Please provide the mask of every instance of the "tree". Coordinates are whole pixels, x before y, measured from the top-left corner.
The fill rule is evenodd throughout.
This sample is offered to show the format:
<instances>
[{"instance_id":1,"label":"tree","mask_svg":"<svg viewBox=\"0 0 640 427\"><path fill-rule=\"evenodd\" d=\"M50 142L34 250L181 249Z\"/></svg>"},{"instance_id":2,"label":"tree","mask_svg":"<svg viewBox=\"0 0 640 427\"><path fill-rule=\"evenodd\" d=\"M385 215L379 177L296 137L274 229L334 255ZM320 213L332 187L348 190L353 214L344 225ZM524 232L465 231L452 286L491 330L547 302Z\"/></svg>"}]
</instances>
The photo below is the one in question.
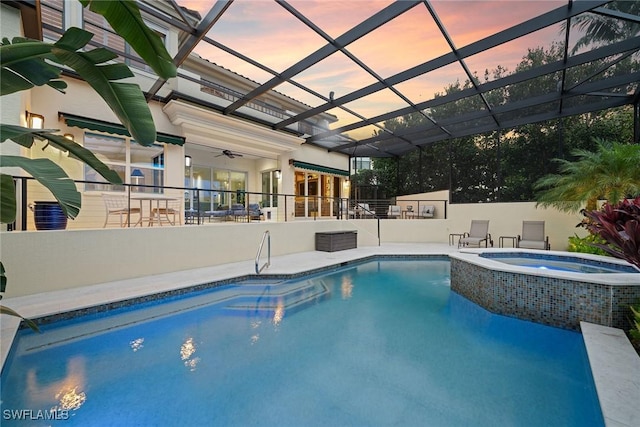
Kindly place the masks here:
<instances>
[{"instance_id":1,"label":"tree","mask_svg":"<svg viewBox=\"0 0 640 427\"><path fill-rule=\"evenodd\" d=\"M3 39L0 48L0 95L6 95L30 89L36 86L46 85L63 93L67 85L60 78L64 66L69 67L81 76L105 101L139 144L150 145L155 141L156 131L152 116L141 89L137 84L117 82L135 76L125 64L111 62L119 55L104 48L83 51L94 34L78 28L69 28L56 43L50 43L18 37L11 40ZM138 7L133 0L111 1L79 0L83 6L105 17L116 33L123 37L148 65L162 78L176 77L176 67L159 36L144 24ZM0 167L20 167L49 189L69 218L77 216L81 207L81 196L74 183L62 168L49 159L32 159L27 157L2 155L0 159ZM121 183L119 176L100 161L88 150L76 143L56 134L56 130L36 130L8 124L0 124L1 143L10 140L26 148L31 148L35 139L46 139L48 144L61 150L69 152L71 156L93 168L108 181L115 184ZM16 197L12 176L0 173L0 222L5 223L13 222L16 214ZM5 291L7 283L4 266L0 262L0 293ZM16 312L0 305L0 313L19 316Z\"/></svg>"},{"instance_id":2,"label":"tree","mask_svg":"<svg viewBox=\"0 0 640 427\"><path fill-rule=\"evenodd\" d=\"M548 175L542 178L536 183L535 188L540 191L537 196L537 204L543 206L553 206L562 211L577 212L586 204L586 211L592 211L597 209L597 201L602 198L613 204L617 203L626 197L632 197L640 194L640 145L624 144L616 142L611 143L597 138L597 151L593 152L579 149L572 151L577 161L572 161L561 159L555 159L560 165L560 173Z\"/></svg>"},{"instance_id":3,"label":"tree","mask_svg":"<svg viewBox=\"0 0 640 427\"><path fill-rule=\"evenodd\" d=\"M581 48L591 44L598 45L602 45L621 40L640 33L640 27L634 20L616 19L600 14L589 13L576 16L572 21L572 26L580 31L583 35L578 40L572 50L574 53ZM636 16L640 14L640 2L633 0L618 0L609 4L609 9ZM563 30L567 27L564 24Z\"/></svg>"}]
</instances>

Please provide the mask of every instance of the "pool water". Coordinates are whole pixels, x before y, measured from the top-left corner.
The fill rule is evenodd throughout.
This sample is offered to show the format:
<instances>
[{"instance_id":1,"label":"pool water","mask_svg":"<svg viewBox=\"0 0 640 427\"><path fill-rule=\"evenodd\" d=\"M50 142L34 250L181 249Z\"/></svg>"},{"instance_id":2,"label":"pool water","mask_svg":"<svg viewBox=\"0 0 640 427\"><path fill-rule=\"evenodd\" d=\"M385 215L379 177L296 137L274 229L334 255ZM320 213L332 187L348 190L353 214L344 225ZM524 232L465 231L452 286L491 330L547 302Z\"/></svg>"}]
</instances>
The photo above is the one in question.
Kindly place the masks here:
<instances>
[{"instance_id":1,"label":"pool water","mask_svg":"<svg viewBox=\"0 0 640 427\"><path fill-rule=\"evenodd\" d=\"M583 258L572 255L550 255L538 253L521 253L487 252L479 254L481 257L508 264L525 267L568 272L592 274L613 273L640 273L640 271L630 264L621 264L598 260Z\"/></svg>"},{"instance_id":2,"label":"pool water","mask_svg":"<svg viewBox=\"0 0 640 427\"><path fill-rule=\"evenodd\" d=\"M22 329L5 365L1 379L2 425L119 426L312 426L345 425L602 426L603 422L581 334L491 314L449 290L449 261L417 260L379 260L342 268L305 279L263 282L254 280L146 306L45 326L42 335ZM58 410L59 420L36 420L38 411ZM20 410L31 410L29 421L16 421Z\"/></svg>"},{"instance_id":3,"label":"pool water","mask_svg":"<svg viewBox=\"0 0 640 427\"><path fill-rule=\"evenodd\" d=\"M626 272L619 269L610 268L602 266L594 266L581 263L576 263L550 260L530 258L496 258L498 261L509 264L527 267L550 270L591 274L612 273L621 273Z\"/></svg>"}]
</instances>

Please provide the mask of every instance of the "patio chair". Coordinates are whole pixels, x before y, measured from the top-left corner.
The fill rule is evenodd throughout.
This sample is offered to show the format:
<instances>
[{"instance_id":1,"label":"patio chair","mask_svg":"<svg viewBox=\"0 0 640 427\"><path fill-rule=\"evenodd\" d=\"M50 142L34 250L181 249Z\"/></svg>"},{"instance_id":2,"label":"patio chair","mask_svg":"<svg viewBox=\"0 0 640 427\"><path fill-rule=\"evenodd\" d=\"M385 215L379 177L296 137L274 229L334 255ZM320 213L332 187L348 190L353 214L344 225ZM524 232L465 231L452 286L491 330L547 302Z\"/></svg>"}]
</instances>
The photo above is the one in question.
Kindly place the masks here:
<instances>
[{"instance_id":1,"label":"patio chair","mask_svg":"<svg viewBox=\"0 0 640 427\"><path fill-rule=\"evenodd\" d=\"M246 210L244 205L239 203L236 203L231 205L231 214L234 218L236 222L243 218L246 218L248 214L247 209Z\"/></svg>"},{"instance_id":2,"label":"patio chair","mask_svg":"<svg viewBox=\"0 0 640 427\"><path fill-rule=\"evenodd\" d=\"M158 206L153 208L150 223L151 226L157 220L160 226L165 222L171 225L182 225L182 220L181 211L182 199L177 199L167 200L164 206L160 200Z\"/></svg>"},{"instance_id":3,"label":"patio chair","mask_svg":"<svg viewBox=\"0 0 640 427\"><path fill-rule=\"evenodd\" d=\"M140 224L142 220L142 214L140 206L130 207L126 196L122 195L102 194L102 196L106 210L106 217L102 228L106 228L110 224L116 224L112 222L109 222L109 218L116 215L120 221L118 223L120 227L125 227L130 224L131 214L139 214L139 219L133 226Z\"/></svg>"},{"instance_id":4,"label":"patio chair","mask_svg":"<svg viewBox=\"0 0 640 427\"><path fill-rule=\"evenodd\" d=\"M341 199L340 202L340 217L342 218L346 216L347 219L351 218L355 218L355 211L349 207L349 200L347 199Z\"/></svg>"},{"instance_id":5,"label":"patio chair","mask_svg":"<svg viewBox=\"0 0 640 427\"><path fill-rule=\"evenodd\" d=\"M226 221L231 215L231 210L225 205L219 205L212 211L205 211L205 215L209 216L209 222L212 222L212 220L222 221Z\"/></svg>"},{"instance_id":6,"label":"patio chair","mask_svg":"<svg viewBox=\"0 0 640 427\"><path fill-rule=\"evenodd\" d=\"M401 216L401 210L400 206L396 205L390 205L388 208L387 217L390 218L400 218Z\"/></svg>"},{"instance_id":7,"label":"patio chair","mask_svg":"<svg viewBox=\"0 0 640 427\"><path fill-rule=\"evenodd\" d=\"M422 218L433 218L435 213L435 206L431 205L425 205L421 207L421 208L419 216Z\"/></svg>"},{"instance_id":8,"label":"patio chair","mask_svg":"<svg viewBox=\"0 0 640 427\"><path fill-rule=\"evenodd\" d=\"M370 208L368 203L358 203L356 206L356 213L360 218L373 217L375 213Z\"/></svg>"},{"instance_id":9,"label":"patio chair","mask_svg":"<svg viewBox=\"0 0 640 427\"><path fill-rule=\"evenodd\" d=\"M256 220L260 221L262 219L263 215L259 203L250 203L248 206L248 211L249 219L252 220Z\"/></svg>"},{"instance_id":10,"label":"patio chair","mask_svg":"<svg viewBox=\"0 0 640 427\"><path fill-rule=\"evenodd\" d=\"M471 245L480 247L480 245L484 240L486 248L490 245L493 246L493 241L491 240L491 236L488 232L489 220L471 220L471 227L469 233L464 233L460 239L458 243L458 247Z\"/></svg>"},{"instance_id":11,"label":"patio chair","mask_svg":"<svg viewBox=\"0 0 640 427\"><path fill-rule=\"evenodd\" d=\"M523 221L522 228L522 235L517 235L516 247L521 248L550 250L549 237L545 235L545 221Z\"/></svg>"}]
</instances>

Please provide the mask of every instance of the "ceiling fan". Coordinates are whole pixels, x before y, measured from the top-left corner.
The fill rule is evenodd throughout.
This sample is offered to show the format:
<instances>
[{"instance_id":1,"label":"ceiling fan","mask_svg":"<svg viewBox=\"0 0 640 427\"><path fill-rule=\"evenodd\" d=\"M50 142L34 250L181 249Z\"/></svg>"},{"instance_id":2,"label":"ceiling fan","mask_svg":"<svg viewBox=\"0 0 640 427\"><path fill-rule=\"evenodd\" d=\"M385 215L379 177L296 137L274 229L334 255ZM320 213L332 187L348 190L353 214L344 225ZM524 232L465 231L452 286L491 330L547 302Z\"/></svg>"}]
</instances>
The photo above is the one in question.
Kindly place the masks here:
<instances>
[{"instance_id":1,"label":"ceiling fan","mask_svg":"<svg viewBox=\"0 0 640 427\"><path fill-rule=\"evenodd\" d=\"M241 157L243 157L243 154L234 152L226 149L222 151L222 153L214 157L219 157L224 155L230 158Z\"/></svg>"}]
</instances>

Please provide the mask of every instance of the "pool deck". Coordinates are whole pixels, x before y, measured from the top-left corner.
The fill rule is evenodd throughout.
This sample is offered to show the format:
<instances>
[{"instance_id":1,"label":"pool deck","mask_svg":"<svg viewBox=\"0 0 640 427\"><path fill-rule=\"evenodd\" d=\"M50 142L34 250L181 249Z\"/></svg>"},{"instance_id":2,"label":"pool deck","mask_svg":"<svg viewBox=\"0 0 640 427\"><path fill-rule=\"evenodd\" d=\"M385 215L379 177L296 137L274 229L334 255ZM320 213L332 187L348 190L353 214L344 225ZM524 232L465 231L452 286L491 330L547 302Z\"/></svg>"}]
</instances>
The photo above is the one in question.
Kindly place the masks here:
<instances>
[{"instance_id":1,"label":"pool deck","mask_svg":"<svg viewBox=\"0 0 640 427\"><path fill-rule=\"evenodd\" d=\"M28 296L3 299L3 305L10 307L26 317L35 318L143 296L193 286L211 281L228 279L255 273L255 260L241 262L139 278L118 281L67 290ZM640 426L640 379L640 359L621 330L582 322L582 331L606 426L611 427ZM458 251L457 247L444 244L427 243L423 244L389 244L332 252L322 252L316 251L271 257L271 266L263 271L262 275L277 274L294 274L377 255L445 255ZM0 333L0 366L3 366L19 324L19 319L2 314Z\"/></svg>"}]
</instances>

